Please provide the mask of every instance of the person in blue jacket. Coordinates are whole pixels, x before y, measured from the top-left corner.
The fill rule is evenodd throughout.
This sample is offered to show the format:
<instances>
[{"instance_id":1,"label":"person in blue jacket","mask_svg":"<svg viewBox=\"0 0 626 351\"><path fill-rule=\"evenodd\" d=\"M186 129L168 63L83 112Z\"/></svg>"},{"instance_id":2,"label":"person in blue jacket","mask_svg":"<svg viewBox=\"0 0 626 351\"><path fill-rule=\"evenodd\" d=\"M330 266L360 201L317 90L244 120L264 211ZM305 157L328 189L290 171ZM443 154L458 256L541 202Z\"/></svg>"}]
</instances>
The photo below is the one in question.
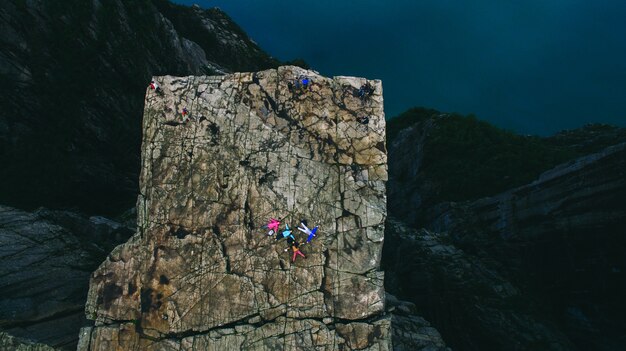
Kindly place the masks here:
<instances>
[{"instance_id":1,"label":"person in blue jacket","mask_svg":"<svg viewBox=\"0 0 626 351\"><path fill-rule=\"evenodd\" d=\"M293 235L291 230L287 224L286 223L286 228L282 233L277 235L275 240L279 240L285 238L290 238L295 241L295 237Z\"/></svg>"},{"instance_id":2,"label":"person in blue jacket","mask_svg":"<svg viewBox=\"0 0 626 351\"><path fill-rule=\"evenodd\" d=\"M315 226L313 229L309 229L304 221L302 221L297 229L304 233L308 235L306 242L307 243L309 243L316 235L317 229L318 231L319 226Z\"/></svg>"}]
</instances>

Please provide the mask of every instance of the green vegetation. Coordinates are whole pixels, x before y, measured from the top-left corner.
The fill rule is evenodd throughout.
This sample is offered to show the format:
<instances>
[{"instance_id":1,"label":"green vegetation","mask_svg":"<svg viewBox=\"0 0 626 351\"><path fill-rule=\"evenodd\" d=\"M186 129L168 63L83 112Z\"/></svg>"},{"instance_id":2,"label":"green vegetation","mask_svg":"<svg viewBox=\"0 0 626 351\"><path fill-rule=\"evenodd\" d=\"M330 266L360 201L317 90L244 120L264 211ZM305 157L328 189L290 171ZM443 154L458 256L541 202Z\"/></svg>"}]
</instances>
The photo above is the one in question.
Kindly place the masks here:
<instances>
[{"instance_id":1,"label":"green vegetation","mask_svg":"<svg viewBox=\"0 0 626 351\"><path fill-rule=\"evenodd\" d=\"M497 194L506 190L532 182L542 173L557 165L601 149L609 145L626 140L626 130L621 128L594 125L573 131L562 132L553 137L522 136L496 127L471 115L443 114L435 110L422 108L414 108L388 121L388 143L396 138L400 130L419 123L418 128L427 128L421 168L417 178L411 181L433 183L432 205L444 201L457 201L472 200ZM426 124L429 119L432 123Z\"/></svg>"},{"instance_id":2,"label":"green vegetation","mask_svg":"<svg viewBox=\"0 0 626 351\"><path fill-rule=\"evenodd\" d=\"M583 155L595 152L612 145L615 145L626 141L626 128L622 128L605 124L588 124L582 128L562 131L553 136L546 138L546 142L554 146L570 149L579 154Z\"/></svg>"},{"instance_id":3,"label":"green vegetation","mask_svg":"<svg viewBox=\"0 0 626 351\"><path fill-rule=\"evenodd\" d=\"M386 129L387 139L389 142L395 139L395 138L400 131L404 129L420 122L423 122L431 118L441 114L439 111L422 107L414 107L397 116L390 119L387 123Z\"/></svg>"}]
</instances>

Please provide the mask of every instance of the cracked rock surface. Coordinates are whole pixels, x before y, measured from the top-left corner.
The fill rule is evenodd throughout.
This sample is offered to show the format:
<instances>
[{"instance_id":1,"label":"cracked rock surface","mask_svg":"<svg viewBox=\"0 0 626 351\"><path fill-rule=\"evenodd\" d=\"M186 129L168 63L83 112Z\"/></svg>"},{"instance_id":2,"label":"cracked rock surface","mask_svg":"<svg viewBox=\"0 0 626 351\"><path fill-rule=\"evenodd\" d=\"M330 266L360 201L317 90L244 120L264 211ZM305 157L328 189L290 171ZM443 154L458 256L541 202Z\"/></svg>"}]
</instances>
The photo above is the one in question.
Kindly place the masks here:
<instances>
[{"instance_id":1,"label":"cracked rock surface","mask_svg":"<svg viewBox=\"0 0 626 351\"><path fill-rule=\"evenodd\" d=\"M129 242L116 248L92 276L86 310L89 318L96 320L96 327L82 329L79 350L152 349L266 350L299 349L389 350L391 346L390 319L384 316L383 274L379 269L386 214L385 185L387 174L382 87L380 81L370 81L375 93L363 100L356 93L368 80L350 77L327 78L296 67L288 66L255 73L238 73L217 77L156 77L164 94L148 90L145 103L137 233ZM307 237L295 229L302 218L321 228L311 243L300 246L307 259L300 257L292 264L285 240L276 241L261 228L270 217L282 218L281 232L288 223L299 243ZM307 89L294 88L295 77L305 74L313 81ZM189 110L189 122L182 123L181 109Z\"/></svg>"}]
</instances>

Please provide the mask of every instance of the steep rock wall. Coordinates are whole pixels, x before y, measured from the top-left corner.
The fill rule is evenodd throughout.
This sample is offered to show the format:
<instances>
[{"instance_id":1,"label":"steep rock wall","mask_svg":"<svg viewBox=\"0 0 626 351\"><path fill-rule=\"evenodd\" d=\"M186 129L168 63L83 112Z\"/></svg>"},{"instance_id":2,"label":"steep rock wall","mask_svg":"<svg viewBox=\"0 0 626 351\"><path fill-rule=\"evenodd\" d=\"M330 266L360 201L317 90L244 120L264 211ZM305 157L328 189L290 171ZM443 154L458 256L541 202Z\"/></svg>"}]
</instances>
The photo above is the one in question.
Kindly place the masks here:
<instances>
[{"instance_id":1,"label":"steep rock wall","mask_svg":"<svg viewBox=\"0 0 626 351\"><path fill-rule=\"evenodd\" d=\"M101 350L122 349L255 349L357 349L386 350L390 348L389 317L383 317L384 303L383 275L379 268L386 213L385 184L387 175L382 87L379 81L369 81L376 91L363 102L355 93L366 79L339 77L331 79L294 67L282 67L277 70L212 77L158 77L164 95L148 91L145 105L138 219L139 231L128 243L117 248L92 277L87 309L88 317L96 320L96 327L83 329L79 349ZM304 237L294 229L302 218L320 227L319 235L301 249L308 257L292 263L284 241L276 241L259 228L271 217L279 217L292 228L299 241ZM309 89L295 89L293 79L303 73L313 81ZM180 113L186 107L192 119L182 124Z\"/></svg>"}]
</instances>

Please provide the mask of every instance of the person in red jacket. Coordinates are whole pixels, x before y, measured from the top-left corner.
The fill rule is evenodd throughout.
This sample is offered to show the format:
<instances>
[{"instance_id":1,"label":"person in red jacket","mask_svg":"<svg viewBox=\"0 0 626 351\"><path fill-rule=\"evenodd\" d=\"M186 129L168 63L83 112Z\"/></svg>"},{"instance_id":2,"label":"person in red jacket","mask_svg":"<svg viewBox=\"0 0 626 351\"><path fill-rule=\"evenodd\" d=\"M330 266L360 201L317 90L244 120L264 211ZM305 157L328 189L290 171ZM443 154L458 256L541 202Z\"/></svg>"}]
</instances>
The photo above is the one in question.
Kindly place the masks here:
<instances>
[{"instance_id":1,"label":"person in red jacket","mask_svg":"<svg viewBox=\"0 0 626 351\"><path fill-rule=\"evenodd\" d=\"M162 93L162 91L159 85L156 81L152 80L150 84L150 88L156 92L157 94L161 95Z\"/></svg>"},{"instance_id":2,"label":"person in red jacket","mask_svg":"<svg viewBox=\"0 0 626 351\"><path fill-rule=\"evenodd\" d=\"M297 255L299 255L306 259L306 256L300 251L298 242L294 240L292 240L290 241L292 252L292 262L295 262Z\"/></svg>"}]
</instances>

